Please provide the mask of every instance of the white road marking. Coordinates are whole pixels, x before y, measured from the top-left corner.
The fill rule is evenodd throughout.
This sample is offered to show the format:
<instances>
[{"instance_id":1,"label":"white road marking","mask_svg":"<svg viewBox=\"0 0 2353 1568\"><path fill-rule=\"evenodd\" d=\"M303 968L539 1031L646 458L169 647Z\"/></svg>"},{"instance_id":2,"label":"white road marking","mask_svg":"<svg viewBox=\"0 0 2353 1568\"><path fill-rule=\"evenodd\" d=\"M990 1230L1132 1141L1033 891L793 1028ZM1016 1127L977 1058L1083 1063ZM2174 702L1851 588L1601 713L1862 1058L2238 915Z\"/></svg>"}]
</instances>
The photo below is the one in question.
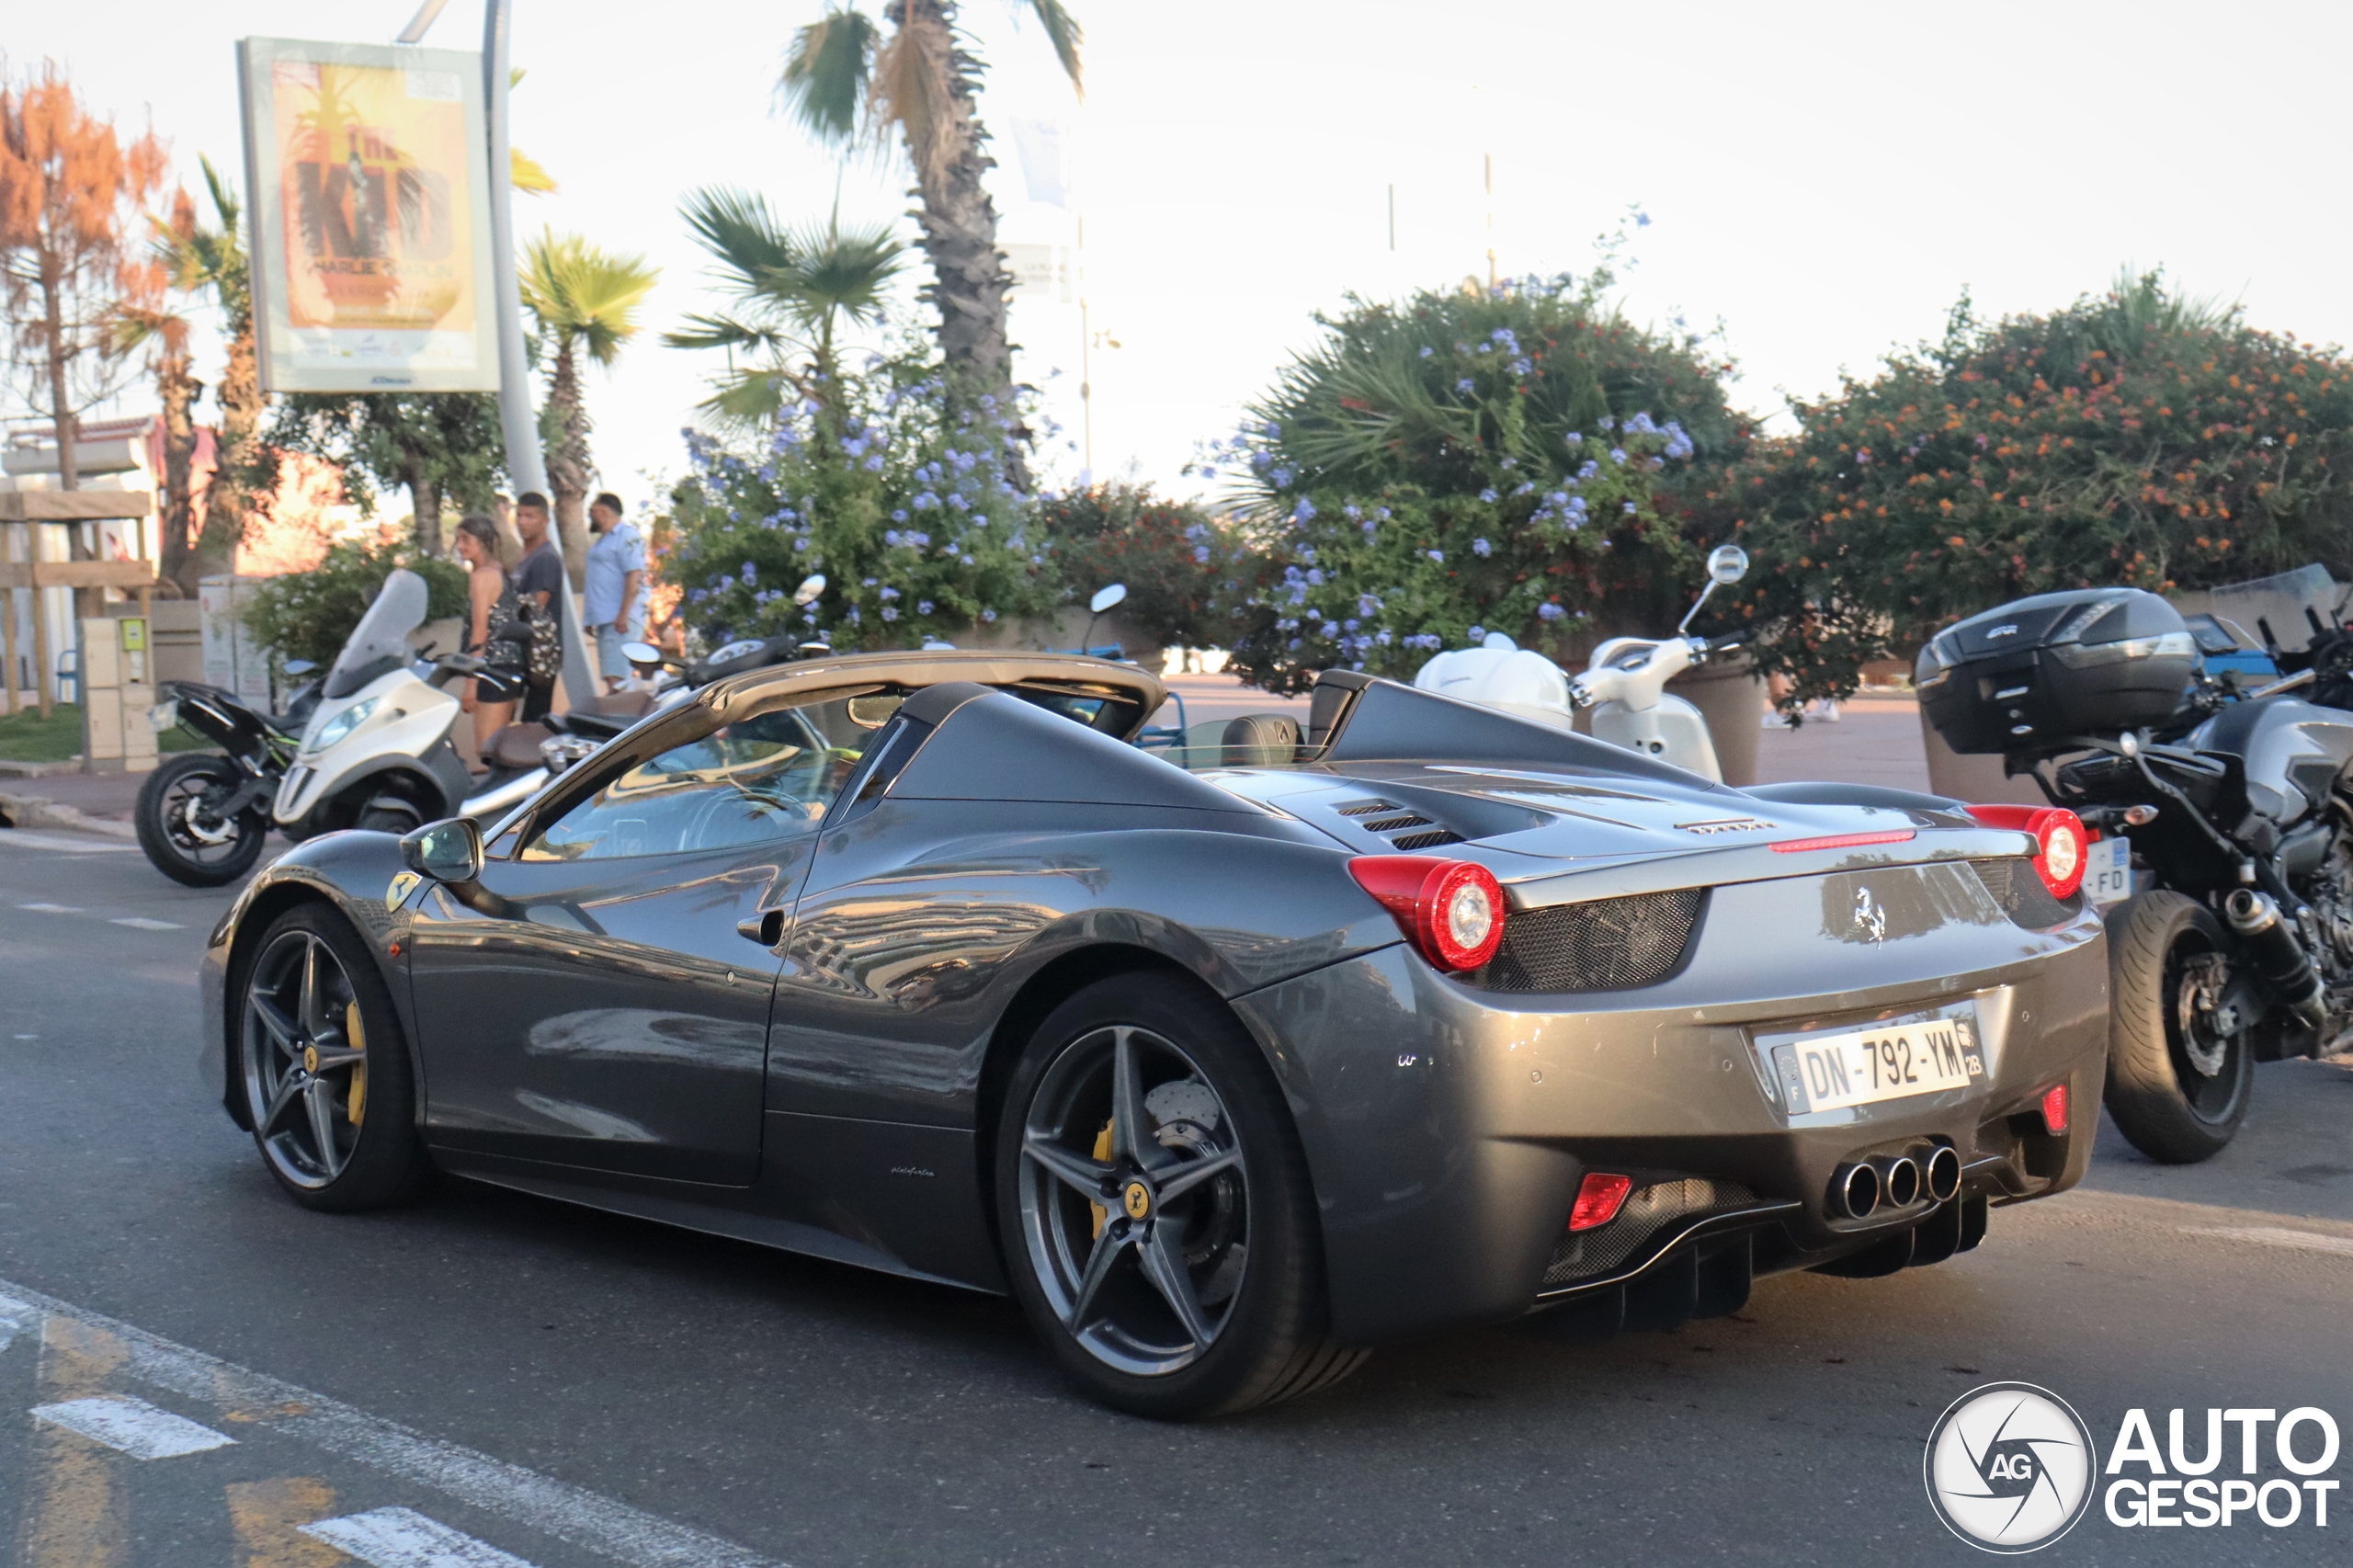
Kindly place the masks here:
<instances>
[{"instance_id":1,"label":"white road marking","mask_svg":"<svg viewBox=\"0 0 2353 1568\"><path fill-rule=\"evenodd\" d=\"M225 1435L138 1399L116 1394L35 1406L30 1413L37 1419L74 1432L142 1460L178 1457L232 1445L235 1441Z\"/></svg>"},{"instance_id":2,"label":"white road marking","mask_svg":"<svg viewBox=\"0 0 2353 1568\"><path fill-rule=\"evenodd\" d=\"M2353 1256L2353 1238L2277 1227L2198 1228L2191 1233L2277 1246L2289 1247Z\"/></svg>"},{"instance_id":3,"label":"white road marking","mask_svg":"<svg viewBox=\"0 0 2353 1568\"><path fill-rule=\"evenodd\" d=\"M148 931L176 930L185 928L182 925L142 916L113 917L109 923L123 926Z\"/></svg>"},{"instance_id":4,"label":"white road marking","mask_svg":"<svg viewBox=\"0 0 2353 1568\"><path fill-rule=\"evenodd\" d=\"M378 1568L532 1568L525 1561L405 1507L392 1506L300 1526L301 1532Z\"/></svg>"},{"instance_id":5,"label":"white road marking","mask_svg":"<svg viewBox=\"0 0 2353 1568\"><path fill-rule=\"evenodd\" d=\"M172 1342L129 1324L0 1279L0 1298L115 1335L129 1353L123 1370L133 1378L192 1400L231 1406L249 1415L255 1426L347 1458L404 1481L431 1487L461 1503L635 1568L784 1568L780 1563L725 1540L472 1449L429 1437L318 1393Z\"/></svg>"},{"instance_id":6,"label":"white road marking","mask_svg":"<svg viewBox=\"0 0 2353 1568\"><path fill-rule=\"evenodd\" d=\"M17 904L18 909L32 912L52 914L71 914L83 912L79 906L68 906L53 903L37 902Z\"/></svg>"},{"instance_id":7,"label":"white road marking","mask_svg":"<svg viewBox=\"0 0 2353 1568\"><path fill-rule=\"evenodd\" d=\"M0 846L12 846L28 849L83 853L139 853L139 846L132 844L97 841L21 829L0 830Z\"/></svg>"},{"instance_id":8,"label":"white road marking","mask_svg":"<svg viewBox=\"0 0 2353 1568\"><path fill-rule=\"evenodd\" d=\"M22 1301L0 1295L0 1352L5 1352L18 1334L28 1333L36 1327L39 1316L36 1309Z\"/></svg>"}]
</instances>

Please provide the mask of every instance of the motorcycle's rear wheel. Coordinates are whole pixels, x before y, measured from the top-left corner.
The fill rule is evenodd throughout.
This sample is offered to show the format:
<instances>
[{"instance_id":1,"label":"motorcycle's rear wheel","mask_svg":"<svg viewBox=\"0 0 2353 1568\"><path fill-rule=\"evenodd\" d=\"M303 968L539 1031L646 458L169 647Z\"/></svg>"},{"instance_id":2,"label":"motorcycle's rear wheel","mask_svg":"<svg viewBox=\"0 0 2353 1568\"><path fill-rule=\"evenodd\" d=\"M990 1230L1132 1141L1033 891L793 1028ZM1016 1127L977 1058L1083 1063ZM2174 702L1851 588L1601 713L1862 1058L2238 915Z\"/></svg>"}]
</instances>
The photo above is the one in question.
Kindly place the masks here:
<instances>
[{"instance_id":1,"label":"motorcycle's rear wheel","mask_svg":"<svg viewBox=\"0 0 2353 1568\"><path fill-rule=\"evenodd\" d=\"M2107 916L2111 973L2109 1046L2105 1101L2109 1112L2132 1146L2162 1164L2189 1164L2208 1160L2229 1144L2245 1117L2252 1088L2252 1017L2219 1017L2208 1003L2226 986L2231 947L2221 924L2202 904L2177 892L2158 890L2130 899Z\"/></svg>"},{"instance_id":2,"label":"motorcycle's rear wheel","mask_svg":"<svg viewBox=\"0 0 2353 1568\"><path fill-rule=\"evenodd\" d=\"M261 855L270 825L260 809L250 807L232 818L222 819L213 803L232 796L244 781L236 766L226 757L208 753L189 753L170 757L148 776L140 791L132 818L138 840L150 863L169 878L188 887L219 887L244 876Z\"/></svg>"}]
</instances>

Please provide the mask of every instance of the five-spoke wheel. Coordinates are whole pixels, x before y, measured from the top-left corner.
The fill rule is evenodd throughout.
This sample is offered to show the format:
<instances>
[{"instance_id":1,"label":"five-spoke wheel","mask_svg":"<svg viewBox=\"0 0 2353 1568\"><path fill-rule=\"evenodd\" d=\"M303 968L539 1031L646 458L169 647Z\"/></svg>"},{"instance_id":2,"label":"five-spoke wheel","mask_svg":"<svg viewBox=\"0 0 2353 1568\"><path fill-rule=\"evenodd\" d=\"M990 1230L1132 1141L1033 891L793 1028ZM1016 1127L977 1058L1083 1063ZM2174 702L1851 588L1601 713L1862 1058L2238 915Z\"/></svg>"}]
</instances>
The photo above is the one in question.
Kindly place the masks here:
<instances>
[{"instance_id":1,"label":"five-spoke wheel","mask_svg":"<svg viewBox=\"0 0 2353 1568\"><path fill-rule=\"evenodd\" d=\"M1302 1153L1269 1072L1228 1009L1183 977L1144 973L1099 983L1064 1003L1040 1028L1015 1071L998 1128L998 1198L1006 1260L1021 1299L1066 1370L1086 1392L1136 1413L1177 1418L1243 1408L1319 1388L1353 1369L1362 1354L1332 1344L1324 1330L1321 1251Z\"/></svg>"},{"instance_id":2,"label":"five-spoke wheel","mask_svg":"<svg viewBox=\"0 0 2353 1568\"><path fill-rule=\"evenodd\" d=\"M305 904L278 918L265 934L244 972L237 1041L246 1104L256 1139L270 1171L290 1193L317 1208L365 1208L405 1194L423 1176L424 1164L410 1120L410 1075L383 984L347 926L322 905Z\"/></svg>"}]
</instances>

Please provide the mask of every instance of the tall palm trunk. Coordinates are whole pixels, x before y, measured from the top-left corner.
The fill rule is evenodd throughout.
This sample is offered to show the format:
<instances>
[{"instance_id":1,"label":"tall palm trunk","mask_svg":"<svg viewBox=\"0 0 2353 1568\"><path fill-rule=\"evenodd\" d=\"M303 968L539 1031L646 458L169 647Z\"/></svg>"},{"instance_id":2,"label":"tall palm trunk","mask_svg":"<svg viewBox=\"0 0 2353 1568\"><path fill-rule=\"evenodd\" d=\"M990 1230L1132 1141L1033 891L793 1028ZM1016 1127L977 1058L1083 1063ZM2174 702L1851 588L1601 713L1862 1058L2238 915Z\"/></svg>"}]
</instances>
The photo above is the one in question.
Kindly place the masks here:
<instances>
[{"instance_id":1,"label":"tall palm trunk","mask_svg":"<svg viewBox=\"0 0 2353 1568\"><path fill-rule=\"evenodd\" d=\"M986 151L987 132L975 113L980 62L956 44L953 0L895 0L892 7L902 31L919 35L926 53L936 51L947 61L946 92L935 134L943 155L933 160L910 144L921 207L913 212L935 279L923 292L941 313L940 342L953 388L961 396L995 395L1001 408L1009 408L1011 392L1006 292L1013 282L997 243L997 215L983 176L995 163Z\"/></svg>"},{"instance_id":2,"label":"tall palm trunk","mask_svg":"<svg viewBox=\"0 0 2353 1568\"><path fill-rule=\"evenodd\" d=\"M222 414L214 476L208 491L204 524L194 551L196 576L224 574L234 570L235 554L252 512L251 495L261 454L257 438L265 402L259 387L251 309L242 304L231 311L226 371L215 395Z\"/></svg>"},{"instance_id":3,"label":"tall palm trunk","mask_svg":"<svg viewBox=\"0 0 2353 1568\"><path fill-rule=\"evenodd\" d=\"M592 472L588 437L591 427L582 395L574 335L565 335L559 340L551 378L547 416L557 436L545 459L552 496L555 524L569 578L575 589L584 584L587 546L585 505Z\"/></svg>"},{"instance_id":4,"label":"tall palm trunk","mask_svg":"<svg viewBox=\"0 0 2353 1568\"><path fill-rule=\"evenodd\" d=\"M185 597L196 598L198 591L195 554L192 470L197 437L193 408L202 388L192 375L187 355L166 349L156 364L156 384L162 410L164 463L159 568L163 577L177 585Z\"/></svg>"}]
</instances>

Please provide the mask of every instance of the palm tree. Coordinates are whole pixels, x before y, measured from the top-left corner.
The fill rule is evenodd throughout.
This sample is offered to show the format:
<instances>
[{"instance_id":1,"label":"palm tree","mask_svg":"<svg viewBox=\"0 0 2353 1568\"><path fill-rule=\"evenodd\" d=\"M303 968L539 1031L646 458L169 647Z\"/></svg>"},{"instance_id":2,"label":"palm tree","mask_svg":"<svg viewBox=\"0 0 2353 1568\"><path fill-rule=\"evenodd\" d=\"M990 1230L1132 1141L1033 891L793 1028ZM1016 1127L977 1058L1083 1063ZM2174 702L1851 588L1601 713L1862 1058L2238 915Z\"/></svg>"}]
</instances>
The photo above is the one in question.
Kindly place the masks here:
<instances>
[{"instance_id":1,"label":"palm tree","mask_svg":"<svg viewBox=\"0 0 2353 1568\"><path fill-rule=\"evenodd\" d=\"M956 29L956 0L880 0L892 34L884 40L874 19L848 3L796 33L779 83L780 95L817 139L847 149L862 135L883 146L895 136L903 142L915 176L921 244L932 267L933 281L925 292L941 312L940 341L952 388L964 394L990 392L1003 399L1012 389L1005 294L1011 282L996 243L996 214L982 178L992 163L975 103L983 65ZM1073 85L1083 92L1079 51L1083 30L1059 0L1027 0Z\"/></svg>"},{"instance_id":2,"label":"palm tree","mask_svg":"<svg viewBox=\"0 0 2353 1568\"><path fill-rule=\"evenodd\" d=\"M111 324L114 352L125 354L146 348L161 407L165 467L159 509L162 576L176 584L187 597L196 597L198 573L191 571L192 470L198 437L193 411L203 384L196 378L188 347L191 324L172 301L183 271L181 258L197 228L194 205L183 188L176 193L169 219L150 216L155 233L145 262L125 269L125 297L115 310Z\"/></svg>"},{"instance_id":3,"label":"palm tree","mask_svg":"<svg viewBox=\"0 0 2353 1568\"><path fill-rule=\"evenodd\" d=\"M623 343L640 330L635 312L660 276L642 256L607 252L578 235L545 230L527 246L517 278L522 303L535 320L543 349L552 348L551 378L542 426L554 434L547 462L559 537L572 581L576 587L583 579L587 545L584 507L594 470L587 441L591 424L585 408L578 360L582 353L607 369L615 362Z\"/></svg>"},{"instance_id":4,"label":"palm tree","mask_svg":"<svg viewBox=\"0 0 2353 1568\"><path fill-rule=\"evenodd\" d=\"M738 306L733 313L689 315L688 329L665 334L664 343L676 347L725 349L730 362L701 407L731 424L756 425L776 417L789 390L798 398L829 408L836 397L840 327L871 325L881 318L887 285L903 269L904 248L885 225L843 233L837 210L825 224L789 232L777 222L761 197L730 189L706 188L690 195L681 210L695 236L718 263L712 271ZM736 364L738 352L756 357L752 365Z\"/></svg>"}]
</instances>

